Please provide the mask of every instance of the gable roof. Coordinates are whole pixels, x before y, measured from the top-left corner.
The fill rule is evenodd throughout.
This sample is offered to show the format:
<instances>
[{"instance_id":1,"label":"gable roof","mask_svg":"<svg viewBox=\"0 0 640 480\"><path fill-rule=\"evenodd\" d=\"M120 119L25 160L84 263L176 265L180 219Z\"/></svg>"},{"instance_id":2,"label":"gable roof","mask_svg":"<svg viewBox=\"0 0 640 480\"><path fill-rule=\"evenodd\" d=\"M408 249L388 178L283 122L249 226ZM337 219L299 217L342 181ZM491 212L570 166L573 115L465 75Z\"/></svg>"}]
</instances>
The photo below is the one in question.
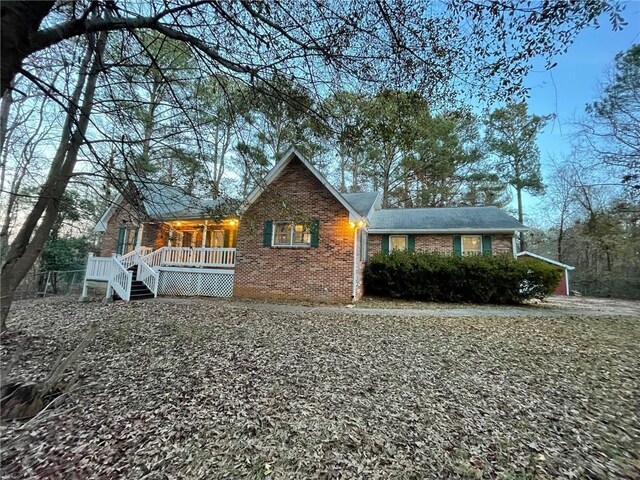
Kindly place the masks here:
<instances>
[{"instance_id":1,"label":"gable roof","mask_svg":"<svg viewBox=\"0 0 640 480\"><path fill-rule=\"evenodd\" d=\"M523 251L516 254L517 257L524 256L529 256L546 262L563 268L567 270L574 270L575 267L565 264L537 254L527 251Z\"/></svg>"},{"instance_id":2,"label":"gable roof","mask_svg":"<svg viewBox=\"0 0 640 480\"><path fill-rule=\"evenodd\" d=\"M381 195L379 192L357 192L355 193L346 193L342 194L343 198L363 217L367 217L378 202Z\"/></svg>"},{"instance_id":3,"label":"gable roof","mask_svg":"<svg viewBox=\"0 0 640 480\"><path fill-rule=\"evenodd\" d=\"M294 158L298 158L301 162L331 193L349 212L353 220L360 220L362 216L345 198L341 193L336 190L318 170L294 147L291 147L275 165L269 172L261 184L256 187L247 197L245 210L257 200L267 187L281 175L285 168Z\"/></svg>"},{"instance_id":4,"label":"gable roof","mask_svg":"<svg viewBox=\"0 0 640 480\"><path fill-rule=\"evenodd\" d=\"M210 215L210 211L220 205L220 199L201 199L186 193L180 188L145 179L137 179L132 182L140 197L142 210L151 220L184 220L205 218ZM109 220L124 198L119 192L94 227L94 232L105 232Z\"/></svg>"},{"instance_id":5,"label":"gable roof","mask_svg":"<svg viewBox=\"0 0 640 480\"><path fill-rule=\"evenodd\" d=\"M484 207L455 207L433 208L397 209L383 209L374 211L369 219L369 233L492 233L524 231L529 229L509 215L495 206L486 206Z\"/></svg>"}]
</instances>

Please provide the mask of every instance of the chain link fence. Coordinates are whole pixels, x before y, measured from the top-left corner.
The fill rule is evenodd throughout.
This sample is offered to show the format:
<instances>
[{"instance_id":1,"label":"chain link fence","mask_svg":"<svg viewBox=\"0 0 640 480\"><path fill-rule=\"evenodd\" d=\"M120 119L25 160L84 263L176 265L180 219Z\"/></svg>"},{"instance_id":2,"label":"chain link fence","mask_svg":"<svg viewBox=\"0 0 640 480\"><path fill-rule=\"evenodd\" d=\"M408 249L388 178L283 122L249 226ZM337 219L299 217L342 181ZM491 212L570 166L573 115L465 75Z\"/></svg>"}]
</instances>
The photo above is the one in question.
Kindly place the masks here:
<instances>
[{"instance_id":1,"label":"chain link fence","mask_svg":"<svg viewBox=\"0 0 640 480\"><path fill-rule=\"evenodd\" d=\"M60 271L34 271L29 273L22 282L16 291L15 299L24 299L39 298L58 295L80 295L82 292L85 270Z\"/></svg>"}]
</instances>

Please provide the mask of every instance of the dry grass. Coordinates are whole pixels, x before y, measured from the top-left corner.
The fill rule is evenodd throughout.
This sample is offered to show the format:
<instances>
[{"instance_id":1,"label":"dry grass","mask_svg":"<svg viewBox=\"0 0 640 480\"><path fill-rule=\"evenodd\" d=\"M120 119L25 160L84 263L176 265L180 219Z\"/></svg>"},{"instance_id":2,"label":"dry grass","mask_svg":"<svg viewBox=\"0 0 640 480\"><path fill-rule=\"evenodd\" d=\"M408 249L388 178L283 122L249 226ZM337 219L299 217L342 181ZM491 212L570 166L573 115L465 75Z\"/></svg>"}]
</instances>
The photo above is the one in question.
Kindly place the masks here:
<instances>
[{"instance_id":1,"label":"dry grass","mask_svg":"<svg viewBox=\"0 0 640 480\"><path fill-rule=\"evenodd\" d=\"M2 475L13 478L369 478L477 478L636 477L640 475L639 420L640 323L633 317L493 318L411 318L313 312L285 314L206 301L117 303L112 305L70 303L61 299L17 302L9 336L3 340L2 361L6 363L20 343L26 353L15 370L23 378L42 377L59 353L71 351L91 320L100 319L102 329L77 366L83 387L69 396L64 405L31 423L2 424Z\"/></svg>"}]
</instances>

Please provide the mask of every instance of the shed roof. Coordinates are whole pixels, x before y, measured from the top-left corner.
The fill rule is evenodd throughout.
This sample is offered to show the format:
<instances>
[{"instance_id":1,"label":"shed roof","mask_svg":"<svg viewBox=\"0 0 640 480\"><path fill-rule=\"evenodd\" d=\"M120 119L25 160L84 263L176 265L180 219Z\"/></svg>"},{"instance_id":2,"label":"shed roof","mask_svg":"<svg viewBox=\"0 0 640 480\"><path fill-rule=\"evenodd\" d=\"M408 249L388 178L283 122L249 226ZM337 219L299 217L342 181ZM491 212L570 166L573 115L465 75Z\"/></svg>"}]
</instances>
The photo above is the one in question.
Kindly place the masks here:
<instances>
[{"instance_id":1,"label":"shed roof","mask_svg":"<svg viewBox=\"0 0 640 480\"><path fill-rule=\"evenodd\" d=\"M563 268L567 270L573 270L576 268L571 266L549 258L527 251L523 251L516 254L517 257L527 256L541 260L546 262Z\"/></svg>"},{"instance_id":2,"label":"shed roof","mask_svg":"<svg viewBox=\"0 0 640 480\"><path fill-rule=\"evenodd\" d=\"M462 233L499 232L511 232L528 230L525 226L509 215L495 206L477 207L424 208L406 209L383 209L374 211L369 219L371 233L417 233L458 232Z\"/></svg>"}]
</instances>

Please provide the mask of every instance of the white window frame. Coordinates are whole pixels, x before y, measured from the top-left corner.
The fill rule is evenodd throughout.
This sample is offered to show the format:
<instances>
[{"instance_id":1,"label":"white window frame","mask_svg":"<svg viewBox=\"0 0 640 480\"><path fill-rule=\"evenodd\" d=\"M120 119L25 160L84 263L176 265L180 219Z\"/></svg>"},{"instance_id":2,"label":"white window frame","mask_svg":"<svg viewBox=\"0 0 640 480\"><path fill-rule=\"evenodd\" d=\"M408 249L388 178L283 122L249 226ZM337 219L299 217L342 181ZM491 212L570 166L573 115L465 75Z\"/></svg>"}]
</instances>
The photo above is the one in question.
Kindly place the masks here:
<instances>
[{"instance_id":1,"label":"white window frame","mask_svg":"<svg viewBox=\"0 0 640 480\"><path fill-rule=\"evenodd\" d=\"M408 249L408 235L389 235L389 251L392 252L395 250L402 251L407 251ZM392 239L394 238L404 238L404 249L394 249L392 246Z\"/></svg>"},{"instance_id":2,"label":"white window frame","mask_svg":"<svg viewBox=\"0 0 640 480\"><path fill-rule=\"evenodd\" d=\"M480 247L479 251L471 251L466 254L469 255L481 255L483 252L483 236L481 235L465 235L461 236L461 253L463 257L465 254L464 243L464 239L467 238L473 237L481 239L479 243Z\"/></svg>"},{"instance_id":3,"label":"white window frame","mask_svg":"<svg viewBox=\"0 0 640 480\"><path fill-rule=\"evenodd\" d=\"M284 220L282 221L273 221L272 231L271 246L277 248L310 248L311 246L312 238L311 227L306 227L309 233L309 243L294 243L293 238L294 240L295 226L298 225L303 225L305 224ZM277 226L279 224L288 224L291 226L289 243L285 244L276 244L275 241Z\"/></svg>"}]
</instances>

